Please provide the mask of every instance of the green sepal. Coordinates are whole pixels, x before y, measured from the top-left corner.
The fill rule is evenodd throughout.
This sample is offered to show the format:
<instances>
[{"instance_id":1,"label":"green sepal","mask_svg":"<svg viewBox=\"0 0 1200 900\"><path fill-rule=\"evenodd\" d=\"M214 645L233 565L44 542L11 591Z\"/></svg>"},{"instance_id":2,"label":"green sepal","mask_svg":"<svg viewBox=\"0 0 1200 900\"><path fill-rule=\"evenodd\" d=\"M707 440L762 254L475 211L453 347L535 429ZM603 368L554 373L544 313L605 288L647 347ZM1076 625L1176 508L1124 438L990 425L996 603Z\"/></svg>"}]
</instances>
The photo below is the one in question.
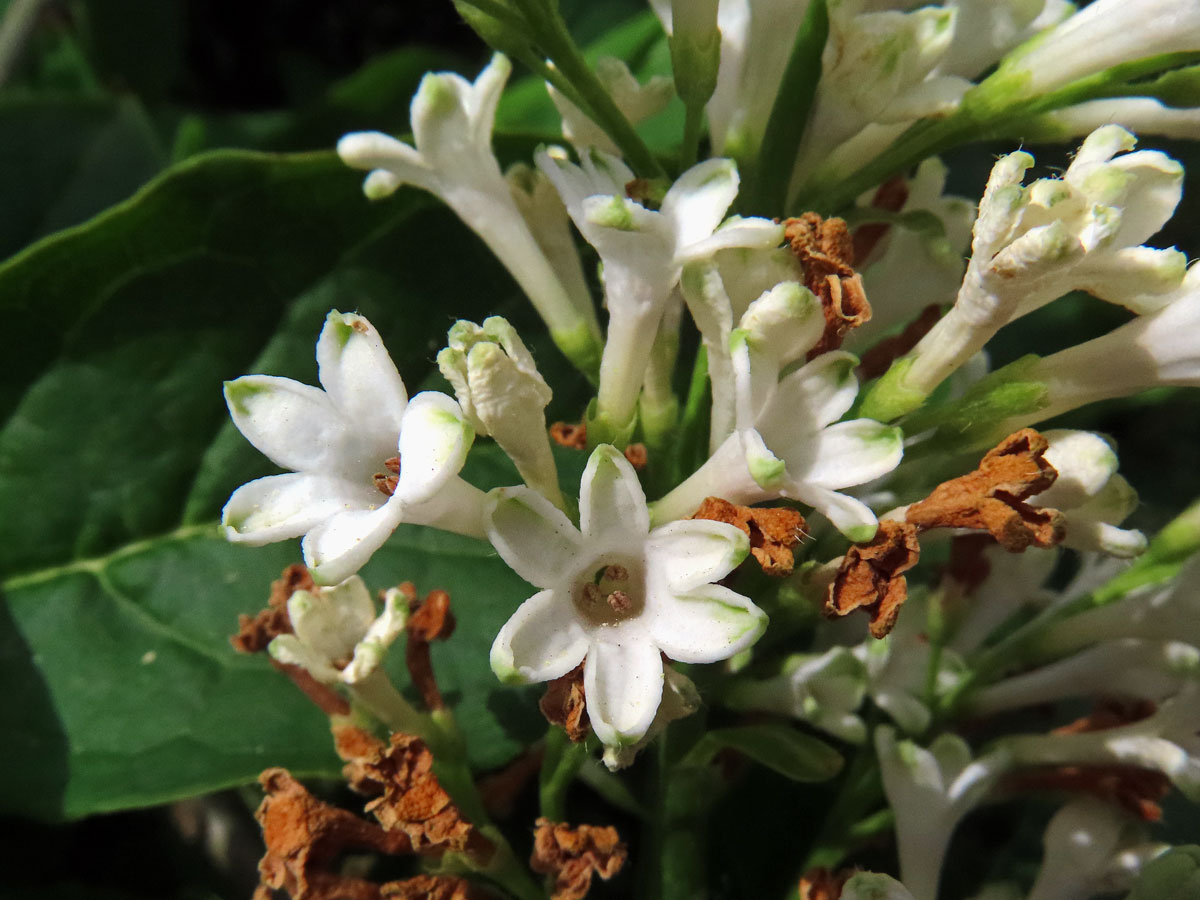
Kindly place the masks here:
<instances>
[{"instance_id":1,"label":"green sepal","mask_svg":"<svg viewBox=\"0 0 1200 900\"><path fill-rule=\"evenodd\" d=\"M589 451L602 444L610 444L622 450L630 443L638 421L636 409L627 422L623 423L614 422L605 415L598 413L597 402L594 397L589 403L585 416L585 422L587 430L587 442Z\"/></svg>"},{"instance_id":2,"label":"green sepal","mask_svg":"<svg viewBox=\"0 0 1200 900\"><path fill-rule=\"evenodd\" d=\"M884 423L891 422L916 410L924 403L927 395L904 384L905 378L913 362L912 357L905 357L894 362L891 366L868 391L861 405L859 412L863 417L871 418Z\"/></svg>"}]
</instances>

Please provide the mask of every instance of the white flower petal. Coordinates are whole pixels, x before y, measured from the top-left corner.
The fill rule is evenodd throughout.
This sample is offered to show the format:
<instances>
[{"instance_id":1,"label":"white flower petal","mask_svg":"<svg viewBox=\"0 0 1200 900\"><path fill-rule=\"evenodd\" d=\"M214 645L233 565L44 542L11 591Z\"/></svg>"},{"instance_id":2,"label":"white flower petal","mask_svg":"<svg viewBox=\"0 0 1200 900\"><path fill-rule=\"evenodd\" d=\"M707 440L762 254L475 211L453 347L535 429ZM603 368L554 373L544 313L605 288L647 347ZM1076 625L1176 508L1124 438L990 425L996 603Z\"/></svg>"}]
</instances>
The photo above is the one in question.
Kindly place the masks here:
<instances>
[{"instance_id":1,"label":"white flower petal","mask_svg":"<svg viewBox=\"0 0 1200 900\"><path fill-rule=\"evenodd\" d=\"M653 720L661 699L664 679L663 665L658 648L648 641L628 641L616 644L594 639L588 647L585 668L585 692L589 717L596 734L605 745L618 745L634 743L646 732Z\"/></svg>"},{"instance_id":2,"label":"white flower petal","mask_svg":"<svg viewBox=\"0 0 1200 900\"><path fill-rule=\"evenodd\" d=\"M761 636L767 625L767 615L748 599L721 585L706 584L679 596L656 593L645 614L651 636L659 648L671 658L684 663L709 663L728 658L752 645Z\"/></svg>"},{"instance_id":3,"label":"white flower petal","mask_svg":"<svg viewBox=\"0 0 1200 900\"><path fill-rule=\"evenodd\" d=\"M749 538L736 526L709 520L674 521L656 529L650 534L645 551L647 568L658 577L662 578L674 593L684 593L722 578L740 564L749 552Z\"/></svg>"},{"instance_id":4,"label":"white flower petal","mask_svg":"<svg viewBox=\"0 0 1200 900\"><path fill-rule=\"evenodd\" d=\"M349 450L345 422L323 390L286 378L261 375L250 375L225 383L224 394L234 423L251 444L279 466L297 471L324 471L347 475L342 464Z\"/></svg>"},{"instance_id":5,"label":"white flower petal","mask_svg":"<svg viewBox=\"0 0 1200 900\"><path fill-rule=\"evenodd\" d=\"M836 489L862 484L888 473L899 464L903 453L903 436L898 428L886 426L870 419L857 419L832 425L822 430L813 437L812 462L803 476L805 481L818 486Z\"/></svg>"},{"instance_id":6,"label":"white flower petal","mask_svg":"<svg viewBox=\"0 0 1200 900\"><path fill-rule=\"evenodd\" d=\"M317 345L316 353L319 369L319 379L334 406L355 422L359 430L390 437L392 444L400 430L401 419L407 405L407 392L396 368L374 327L361 315L332 311L328 316Z\"/></svg>"},{"instance_id":7,"label":"white flower petal","mask_svg":"<svg viewBox=\"0 0 1200 900\"><path fill-rule=\"evenodd\" d=\"M403 519L404 505L393 497L376 510L358 509L338 513L312 529L305 535L302 545L303 554L314 580L322 584L337 584L357 572L384 543Z\"/></svg>"},{"instance_id":8,"label":"white flower petal","mask_svg":"<svg viewBox=\"0 0 1200 900\"><path fill-rule=\"evenodd\" d=\"M490 541L507 564L526 581L540 588L548 588L560 583L578 566L585 547L582 536L562 511L537 492L523 486L495 490L488 495L485 514L485 527Z\"/></svg>"},{"instance_id":9,"label":"white flower petal","mask_svg":"<svg viewBox=\"0 0 1200 900\"><path fill-rule=\"evenodd\" d=\"M711 159L694 166L682 174L665 195L660 211L674 226L676 247L681 250L701 240L709 238L717 228L737 194L739 179L735 163L726 159Z\"/></svg>"},{"instance_id":10,"label":"white flower petal","mask_svg":"<svg viewBox=\"0 0 1200 900\"><path fill-rule=\"evenodd\" d=\"M1171 217L1182 197L1184 169L1180 163L1160 151L1137 151L1114 159L1106 168L1121 172L1132 179L1132 184L1121 199L1122 212L1121 223L1114 243L1119 246L1128 246L1141 244L1161 229Z\"/></svg>"},{"instance_id":11,"label":"white flower petal","mask_svg":"<svg viewBox=\"0 0 1200 900\"><path fill-rule=\"evenodd\" d=\"M868 506L855 498L807 482L790 484L783 494L807 504L828 518L839 531L851 540L857 542L870 540L875 534L878 524L877 518Z\"/></svg>"},{"instance_id":12,"label":"white flower petal","mask_svg":"<svg viewBox=\"0 0 1200 900\"><path fill-rule=\"evenodd\" d=\"M345 135L338 142L337 151L343 162L356 169L372 171L372 178L375 170L385 172L398 181L392 186L392 191L402 183L412 183L430 191L435 183L433 174L414 148L388 135L378 132L358 132Z\"/></svg>"},{"instance_id":13,"label":"white flower petal","mask_svg":"<svg viewBox=\"0 0 1200 900\"><path fill-rule=\"evenodd\" d=\"M334 662L345 663L352 655L356 644L362 639L375 619L376 611L369 591L361 578L354 576L339 584L326 588L319 588L314 592L299 590L293 592L287 603L288 614L296 636L305 646L325 659Z\"/></svg>"},{"instance_id":14,"label":"white flower petal","mask_svg":"<svg viewBox=\"0 0 1200 900\"><path fill-rule=\"evenodd\" d=\"M843 351L833 351L819 356L780 381L776 394L761 415L765 430L772 436L778 434L782 445L811 440L811 434L838 420L851 408L858 391L858 383L854 371L859 359Z\"/></svg>"},{"instance_id":15,"label":"white flower petal","mask_svg":"<svg viewBox=\"0 0 1200 900\"><path fill-rule=\"evenodd\" d=\"M327 518L349 508L358 508L381 502L384 497L377 490L338 478L304 473L289 473L257 479L237 489L222 510L222 523L228 540L257 545L300 536Z\"/></svg>"},{"instance_id":16,"label":"white flower petal","mask_svg":"<svg viewBox=\"0 0 1200 900\"><path fill-rule=\"evenodd\" d=\"M453 477L461 470L474 437L473 431L465 420L457 403L447 395L426 391L415 396L405 411L398 446L401 461L399 479L393 495L405 503L418 503L430 499Z\"/></svg>"},{"instance_id":17,"label":"white flower petal","mask_svg":"<svg viewBox=\"0 0 1200 900\"><path fill-rule=\"evenodd\" d=\"M644 492L632 466L620 451L609 445L600 445L592 453L581 480L580 511L580 531L591 541L599 541L607 544L612 541L639 540L649 532L649 515Z\"/></svg>"},{"instance_id":18,"label":"white flower petal","mask_svg":"<svg viewBox=\"0 0 1200 900\"><path fill-rule=\"evenodd\" d=\"M588 648L588 639L575 614L571 598L555 590L544 590L525 600L501 629L491 648L490 665L500 680L511 683L548 681L565 675L582 661Z\"/></svg>"},{"instance_id":19,"label":"white flower petal","mask_svg":"<svg viewBox=\"0 0 1200 900\"><path fill-rule=\"evenodd\" d=\"M783 226L768 219L757 217L746 218L734 217L723 224L710 236L705 236L685 246L681 246L677 252L676 257L680 262L711 257L719 251L737 248L754 249L770 249L779 245L783 238Z\"/></svg>"}]
</instances>

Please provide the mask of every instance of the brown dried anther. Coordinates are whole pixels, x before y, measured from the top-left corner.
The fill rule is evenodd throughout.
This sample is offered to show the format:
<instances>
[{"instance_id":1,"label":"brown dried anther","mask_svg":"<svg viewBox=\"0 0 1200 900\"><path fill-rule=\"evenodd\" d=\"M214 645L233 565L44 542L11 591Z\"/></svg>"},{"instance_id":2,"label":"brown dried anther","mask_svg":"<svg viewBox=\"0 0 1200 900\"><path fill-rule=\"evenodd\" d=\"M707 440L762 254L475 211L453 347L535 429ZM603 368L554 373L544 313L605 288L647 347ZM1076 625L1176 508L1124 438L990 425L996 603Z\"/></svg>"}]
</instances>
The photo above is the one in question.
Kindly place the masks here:
<instances>
[{"instance_id":1,"label":"brown dried anther","mask_svg":"<svg viewBox=\"0 0 1200 900\"><path fill-rule=\"evenodd\" d=\"M589 891L594 874L605 880L610 879L621 870L627 857L627 848L620 840L615 828L583 825L575 828L540 817L536 823L535 839L530 864L533 871L552 877L554 881L552 900L581 900Z\"/></svg>"},{"instance_id":2,"label":"brown dried anther","mask_svg":"<svg viewBox=\"0 0 1200 900\"><path fill-rule=\"evenodd\" d=\"M361 764L361 771L366 781L375 783L379 796L365 806L389 832L398 831L407 835L415 852L438 856L447 851L462 852L482 863L489 859L494 848L490 842L467 821L432 772L433 757L425 743L416 736L394 733L389 747Z\"/></svg>"},{"instance_id":3,"label":"brown dried anther","mask_svg":"<svg viewBox=\"0 0 1200 900\"><path fill-rule=\"evenodd\" d=\"M1159 802L1170 792L1171 784L1169 777L1159 771L1114 764L1110 765L1069 765L1041 768L1009 775L1003 783L1009 790L1037 792L1056 791L1088 794L1106 802L1116 804L1144 822L1157 822L1163 817Z\"/></svg>"},{"instance_id":4,"label":"brown dried anther","mask_svg":"<svg viewBox=\"0 0 1200 900\"><path fill-rule=\"evenodd\" d=\"M886 636L892 629L907 595L907 584L903 574L917 564L920 552L916 526L883 519L872 541L850 546L833 581L828 587L823 612L827 617L841 617L861 608L871 613L870 632L876 639Z\"/></svg>"},{"instance_id":5,"label":"brown dried anther","mask_svg":"<svg viewBox=\"0 0 1200 900\"><path fill-rule=\"evenodd\" d=\"M821 302L825 320L825 332L808 354L808 360L840 347L846 333L868 321L872 313L860 277L853 268L854 252L853 242L845 221L839 218L822 219L817 213L808 212L799 217L783 220L785 238L803 266L805 285Z\"/></svg>"},{"instance_id":6,"label":"brown dried anther","mask_svg":"<svg viewBox=\"0 0 1200 900\"><path fill-rule=\"evenodd\" d=\"M400 456L396 456L385 460L384 465L390 474L378 473L373 474L373 480L377 489L386 496L392 496L398 484L398 478L401 466Z\"/></svg>"},{"instance_id":7,"label":"brown dried anther","mask_svg":"<svg viewBox=\"0 0 1200 900\"><path fill-rule=\"evenodd\" d=\"M270 889L285 889L294 900L376 900L380 895L380 888L372 883L327 871L330 865L346 848L373 850L388 854L411 853L411 842L404 832L389 832L350 813L317 800L283 768L272 768L263 772L260 781L267 793L255 815L262 827L266 851L259 865L261 885L255 897L270 897Z\"/></svg>"},{"instance_id":8,"label":"brown dried anther","mask_svg":"<svg viewBox=\"0 0 1200 900\"><path fill-rule=\"evenodd\" d=\"M406 648L406 663L412 682L417 688L427 708L431 710L443 709L444 703L433 672L429 644L435 640L446 640L452 635L455 627L455 619L451 611L449 594L443 590L435 590L429 593L423 601L417 602L415 587L410 583L404 583L399 587L408 599L411 613L406 626L407 643Z\"/></svg>"},{"instance_id":9,"label":"brown dried anther","mask_svg":"<svg viewBox=\"0 0 1200 900\"><path fill-rule=\"evenodd\" d=\"M805 873L800 879L798 891L800 900L840 900L845 883L855 872L851 869L845 869L834 871L824 867L816 867Z\"/></svg>"},{"instance_id":10,"label":"brown dried anther","mask_svg":"<svg viewBox=\"0 0 1200 900\"><path fill-rule=\"evenodd\" d=\"M1021 552L1029 546L1050 547L1061 541L1064 527L1062 514L1056 510L1035 507L1024 502L1049 488L1057 478L1057 470L1043 458L1049 442L1035 430L1027 428L1010 435L985 455L975 471L939 485L927 498L909 506L905 520L921 529L948 527L987 531L1009 552Z\"/></svg>"},{"instance_id":11,"label":"brown dried anther","mask_svg":"<svg viewBox=\"0 0 1200 900\"><path fill-rule=\"evenodd\" d=\"M590 722L587 714L584 687L584 675L583 662L567 674L548 683L546 692L539 702L539 708L547 721L562 728L572 742L578 743L585 740L590 730Z\"/></svg>"},{"instance_id":12,"label":"brown dried anther","mask_svg":"<svg viewBox=\"0 0 1200 900\"><path fill-rule=\"evenodd\" d=\"M584 450L587 446L587 428L585 423L574 424L562 422L555 422L550 426L549 431L550 438L558 445L571 449ZM648 457L645 445L641 443L631 443L622 451L625 457L635 469L641 470L647 465Z\"/></svg>"},{"instance_id":13,"label":"brown dried anther","mask_svg":"<svg viewBox=\"0 0 1200 900\"><path fill-rule=\"evenodd\" d=\"M805 521L799 512L786 507L756 508L735 505L719 497L707 497L691 518L716 521L734 525L750 538L751 552L767 575L790 576L794 566L793 548L804 533Z\"/></svg>"},{"instance_id":14,"label":"brown dried anther","mask_svg":"<svg viewBox=\"0 0 1200 900\"><path fill-rule=\"evenodd\" d=\"M936 304L930 304L898 334L881 340L863 354L856 373L861 382L882 376L886 372L893 362L906 354L929 332L941 317L941 308Z\"/></svg>"}]
</instances>

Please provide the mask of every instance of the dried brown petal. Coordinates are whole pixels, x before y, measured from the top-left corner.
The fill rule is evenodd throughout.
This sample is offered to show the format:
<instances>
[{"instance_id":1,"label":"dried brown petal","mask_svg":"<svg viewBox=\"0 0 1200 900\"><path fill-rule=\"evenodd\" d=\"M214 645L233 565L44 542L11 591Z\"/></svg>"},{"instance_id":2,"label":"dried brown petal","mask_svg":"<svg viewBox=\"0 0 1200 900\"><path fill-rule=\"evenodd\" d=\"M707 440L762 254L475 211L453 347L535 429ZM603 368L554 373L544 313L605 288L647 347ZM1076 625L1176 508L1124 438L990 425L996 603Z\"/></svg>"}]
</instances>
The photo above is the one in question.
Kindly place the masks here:
<instances>
[{"instance_id":1,"label":"dried brown petal","mask_svg":"<svg viewBox=\"0 0 1200 900\"><path fill-rule=\"evenodd\" d=\"M284 569L280 578L272 582L267 608L252 617L244 615L239 616L239 632L231 638L231 643L238 652L255 653L264 651L276 635L294 633L287 610L287 602L296 590L312 590L316 587L306 567L295 563Z\"/></svg>"},{"instance_id":2,"label":"dried brown petal","mask_svg":"<svg viewBox=\"0 0 1200 900\"><path fill-rule=\"evenodd\" d=\"M273 768L263 772L259 779L267 794L255 815L262 827L266 851L259 865L261 885L260 894L268 893L261 888L285 889L294 900L375 900L379 895L379 888L372 883L327 871L330 864L347 848L373 850L387 854L411 853L412 845L404 832L389 832L350 813L317 800L283 768Z\"/></svg>"},{"instance_id":3,"label":"dried brown petal","mask_svg":"<svg viewBox=\"0 0 1200 900\"><path fill-rule=\"evenodd\" d=\"M907 595L906 579L903 574L917 564L920 552L916 527L904 523L882 520L872 541L853 545L848 550L833 581L827 590L824 612L829 617L844 616L857 609L865 609L871 613L870 632L875 638L882 638L891 631Z\"/></svg>"},{"instance_id":4,"label":"dried brown petal","mask_svg":"<svg viewBox=\"0 0 1200 900\"><path fill-rule=\"evenodd\" d=\"M386 900L472 900L485 896L466 879L450 876L420 875L411 878L385 883L379 887L380 896Z\"/></svg>"},{"instance_id":5,"label":"dried brown petal","mask_svg":"<svg viewBox=\"0 0 1200 900\"><path fill-rule=\"evenodd\" d=\"M585 740L590 730L590 722L587 714L584 687L584 668L582 663L567 674L548 683L546 692L539 702L539 707L547 721L562 728L572 742L578 743Z\"/></svg>"},{"instance_id":6,"label":"dried brown petal","mask_svg":"<svg viewBox=\"0 0 1200 900\"><path fill-rule=\"evenodd\" d=\"M800 900L840 900L845 883L855 872L851 869L845 869L834 871L824 867L817 867L805 873L800 879L798 892Z\"/></svg>"},{"instance_id":7,"label":"dried brown petal","mask_svg":"<svg viewBox=\"0 0 1200 900\"><path fill-rule=\"evenodd\" d=\"M941 527L963 528L988 532L1009 552L1020 552L1030 545L1049 547L1061 541L1063 534L1063 516L1056 510L1033 507L1023 501L1048 489L1057 478L1057 470L1043 458L1049 442L1034 429L1025 428L1009 436L985 455L975 471L939 485L927 498L909 506L905 520L922 529Z\"/></svg>"},{"instance_id":8,"label":"dried brown petal","mask_svg":"<svg viewBox=\"0 0 1200 900\"><path fill-rule=\"evenodd\" d=\"M450 608L450 596L445 590L436 590L429 593L423 602L418 603L415 598L415 588L407 582L400 588L409 598L411 613L406 626L407 641L406 650L406 664L412 681L420 693L427 709L438 710L445 706L433 671L429 644L434 640L447 640L455 629L455 620Z\"/></svg>"},{"instance_id":9,"label":"dried brown petal","mask_svg":"<svg viewBox=\"0 0 1200 900\"><path fill-rule=\"evenodd\" d=\"M733 525L743 531L750 539L751 552L767 575L790 576L794 566L793 548L804 534L805 520L799 512L786 507L758 508L736 505L718 497L707 497L691 518L716 521Z\"/></svg>"},{"instance_id":10,"label":"dried brown petal","mask_svg":"<svg viewBox=\"0 0 1200 900\"><path fill-rule=\"evenodd\" d=\"M808 212L799 217L784 220L785 238L803 266L805 285L821 302L825 320L825 332L808 354L808 360L840 347L846 333L868 321L872 314L860 277L854 270L854 245L845 221L839 218L822 219L817 213Z\"/></svg>"},{"instance_id":11,"label":"dried brown petal","mask_svg":"<svg viewBox=\"0 0 1200 900\"><path fill-rule=\"evenodd\" d=\"M1090 765L1078 766L1064 765L1014 773L1004 779L1004 787L1016 791L1032 791L1040 793L1051 791L1086 794L1119 806L1144 822L1158 822L1162 816L1160 802L1170 791L1171 783L1169 777L1158 771L1120 765Z\"/></svg>"},{"instance_id":12,"label":"dried brown petal","mask_svg":"<svg viewBox=\"0 0 1200 900\"><path fill-rule=\"evenodd\" d=\"M533 871L552 877L554 882L551 900L582 900L590 888L593 875L598 875L604 880L610 879L621 870L627 857L627 847L620 841L616 828L583 825L575 828L540 817L536 823L535 839L530 864Z\"/></svg>"},{"instance_id":13,"label":"dried brown petal","mask_svg":"<svg viewBox=\"0 0 1200 900\"><path fill-rule=\"evenodd\" d=\"M363 762L362 771L365 778L376 783L381 795L366 806L389 832L400 831L407 835L416 853L437 855L449 851L463 852L481 861L490 857L493 847L463 816L432 772L433 757L425 743L414 735L392 734L390 747L375 758Z\"/></svg>"},{"instance_id":14,"label":"dried brown petal","mask_svg":"<svg viewBox=\"0 0 1200 900\"><path fill-rule=\"evenodd\" d=\"M346 719L339 717L332 721L331 725L336 753L347 764L342 768L343 775L351 788L358 793L370 796L381 794L381 788L365 768L366 764L378 758L386 749L384 743L369 732Z\"/></svg>"},{"instance_id":15,"label":"dried brown petal","mask_svg":"<svg viewBox=\"0 0 1200 900\"><path fill-rule=\"evenodd\" d=\"M857 368L856 373L860 381L866 381L883 375L895 360L905 355L929 332L941 317L941 308L936 304L930 304L898 334L881 340L861 355L861 363Z\"/></svg>"}]
</instances>

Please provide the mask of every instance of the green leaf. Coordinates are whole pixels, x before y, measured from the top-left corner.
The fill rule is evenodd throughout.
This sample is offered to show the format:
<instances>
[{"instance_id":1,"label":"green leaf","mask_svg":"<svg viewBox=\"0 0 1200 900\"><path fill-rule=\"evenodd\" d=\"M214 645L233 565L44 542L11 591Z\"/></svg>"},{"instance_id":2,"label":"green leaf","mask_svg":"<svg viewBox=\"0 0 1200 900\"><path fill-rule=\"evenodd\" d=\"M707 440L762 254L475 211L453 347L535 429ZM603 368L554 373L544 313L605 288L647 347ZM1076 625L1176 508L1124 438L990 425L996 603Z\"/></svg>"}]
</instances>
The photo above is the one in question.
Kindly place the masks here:
<instances>
[{"instance_id":1,"label":"green leaf","mask_svg":"<svg viewBox=\"0 0 1200 900\"><path fill-rule=\"evenodd\" d=\"M83 221L129 195L160 171L165 163L165 154L141 106L132 98L117 100L60 96L48 97L17 94L0 101L0 196L4 197L5 210L0 222L0 259L7 257L35 239Z\"/></svg>"},{"instance_id":2,"label":"green leaf","mask_svg":"<svg viewBox=\"0 0 1200 900\"><path fill-rule=\"evenodd\" d=\"M1133 889L1127 896L1126 900L1189 900L1200 895L1200 845L1176 846L1147 864Z\"/></svg>"},{"instance_id":3,"label":"green leaf","mask_svg":"<svg viewBox=\"0 0 1200 900\"><path fill-rule=\"evenodd\" d=\"M823 741L806 733L782 724L764 724L714 730L704 735L682 762L686 765L705 765L721 750L732 749L792 780L800 782L822 782L834 777L842 768L843 760L840 754Z\"/></svg>"},{"instance_id":4,"label":"green leaf","mask_svg":"<svg viewBox=\"0 0 1200 900\"><path fill-rule=\"evenodd\" d=\"M14 691L0 713L0 803L6 811L55 818L148 804L253 780L266 765L287 765L300 774L338 773L323 718L267 661L236 656L227 643L238 615L262 608L271 579L300 556L297 540L257 549L228 545L215 534L218 512L235 486L274 469L228 422L220 382L253 371L315 380L314 343L329 308L358 309L377 324L412 393L439 378L432 361L454 319L502 313L526 336L540 333L531 309L502 268L452 215L415 191L372 205L360 193L361 174L345 170L331 153L284 156L228 152L198 157L174 168L129 201L74 229L51 236L0 267L0 307L6 315L10 351L4 360L0 436L0 611L12 624L0 630L0 679ZM411 579L420 591L447 588L460 615L452 642L433 649L435 670L467 736L472 763L481 769L500 765L545 730L531 694L498 685L488 665L488 649L501 624L532 591L483 542L403 526L363 572L373 590ZM547 378L569 388L554 400L562 418L577 417L585 386L544 341L529 341ZM481 487L518 482L511 465L490 441L479 441L463 474ZM405 684L401 652L388 663Z\"/></svg>"}]
</instances>

